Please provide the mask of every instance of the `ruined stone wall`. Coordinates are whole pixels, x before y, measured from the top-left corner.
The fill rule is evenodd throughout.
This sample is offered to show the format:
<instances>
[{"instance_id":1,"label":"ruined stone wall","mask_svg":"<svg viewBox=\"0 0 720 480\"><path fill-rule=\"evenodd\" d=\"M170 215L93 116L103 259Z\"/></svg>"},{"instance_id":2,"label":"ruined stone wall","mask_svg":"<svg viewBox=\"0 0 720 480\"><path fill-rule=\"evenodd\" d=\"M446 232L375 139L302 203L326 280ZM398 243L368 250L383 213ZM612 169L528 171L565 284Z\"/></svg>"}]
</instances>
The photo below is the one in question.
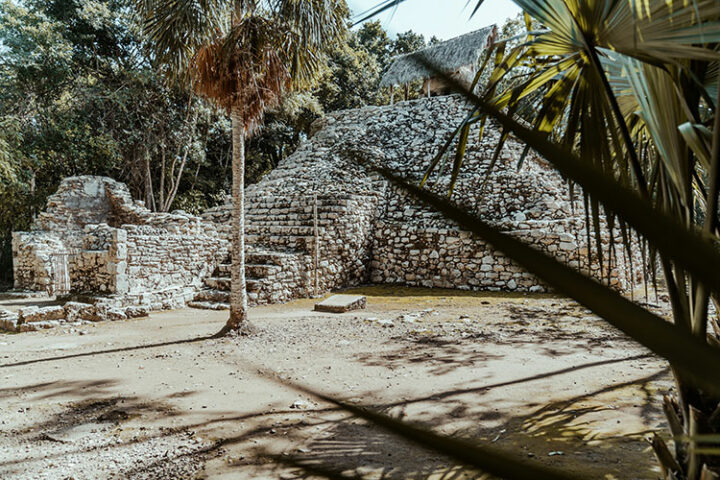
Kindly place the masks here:
<instances>
[{"instance_id":1,"label":"ruined stone wall","mask_svg":"<svg viewBox=\"0 0 720 480\"><path fill-rule=\"evenodd\" d=\"M84 176L65 179L54 196L50 197L47 208L33 224L33 231L16 233L13 238L15 282L16 288L27 290L47 290L54 280L53 254L67 253L71 294L108 296L111 305L151 305L155 308L180 307L197 289L203 280L227 254L227 244L220 237L214 226L184 212L161 214L152 213L139 202L134 202L126 186L109 178Z\"/></svg>"},{"instance_id":2,"label":"ruined stone wall","mask_svg":"<svg viewBox=\"0 0 720 480\"><path fill-rule=\"evenodd\" d=\"M458 95L398 103L394 106L370 107L333 113L315 124L316 134L259 183L248 189L248 196L317 194L321 196L341 198L346 195L377 197L369 214L350 212L325 230L329 241L364 243L370 241L367 251L372 261L359 269L374 282L458 288L540 291L546 289L537 279L523 271L482 240L473 238L437 213L370 173L347 153L356 151L367 161L387 167L412 181L419 182L430 163L452 132L468 113L469 107ZM624 250L616 233L613 240L606 230L601 234L606 260L602 273L598 262L588 265L586 229L582 202L577 198L571 199L567 186L560 176L531 151L519 165L525 146L509 138L493 166L492 159L500 139L500 129L490 122L481 141L477 127L471 133L464 163L453 193L453 201L504 231L555 256L560 261L585 270L597 278L610 277L610 282L620 288L630 288L642 269L636 267L634 280L622 261ZM444 195L449 191L452 150L428 182L429 189ZM357 284L358 278L335 281L332 276L336 271L331 267L320 273L330 279L324 286ZM366 218L373 218L369 227L345 234L348 225L366 224ZM337 258L341 253L329 250L325 258ZM617 255L607 262L611 243ZM635 265L641 265L641 259L634 253Z\"/></svg>"},{"instance_id":3,"label":"ruined stone wall","mask_svg":"<svg viewBox=\"0 0 720 480\"><path fill-rule=\"evenodd\" d=\"M138 298L138 303L144 304L162 302L162 298L150 298L154 294L161 295L165 292L175 292L179 302L174 306L180 306L191 297L195 290L200 287L203 278L209 275L220 261L223 254L223 247L215 231L203 223L179 225L174 230L146 225L124 225L123 229L127 232L127 269L128 295Z\"/></svg>"},{"instance_id":4,"label":"ruined stone wall","mask_svg":"<svg viewBox=\"0 0 720 480\"><path fill-rule=\"evenodd\" d=\"M499 250L468 233L457 229L419 228L408 224L388 223L380 221L374 232L374 255L372 263L372 282L436 288L456 288L466 290L544 292L548 289L542 282L510 260ZM601 273L599 264L594 261L588 273L588 263L587 248L578 247L576 235L539 230L531 232L526 231L508 232L543 251L551 253L561 262L590 274L597 278L604 278L610 285L623 289L631 288L630 272L618 267L618 260L623 261L624 252L620 251L621 259L611 259ZM636 285L643 280L638 270L634 281Z\"/></svg>"},{"instance_id":5,"label":"ruined stone wall","mask_svg":"<svg viewBox=\"0 0 720 480\"><path fill-rule=\"evenodd\" d=\"M42 232L14 232L12 238L14 285L16 289L34 291L45 291L52 286L54 275L52 264L52 255L57 252L65 250L65 246L58 236L50 233Z\"/></svg>"},{"instance_id":6,"label":"ruined stone wall","mask_svg":"<svg viewBox=\"0 0 720 480\"><path fill-rule=\"evenodd\" d=\"M415 286L501 291L520 291L541 292L548 291L544 284L511 261L498 249L460 229L441 217L435 212L417 204L403 192L393 188L387 211L376 224L373 248L372 279L373 283L397 283ZM628 289L642 281L642 259L636 249L631 260L639 268L629 269L629 257L617 231L613 240L605 227L601 234L602 250L606 256L602 269L597 259L589 263L585 223L581 205L573 205L578 210L572 211L570 202L557 202L553 197L545 196L537 208L531 208L527 198L507 197L507 203L526 205L525 209L503 207L508 216L490 222L503 231L542 251L550 254L563 263L578 269L619 289ZM497 214L500 202L495 200L485 212L484 218ZM521 191L511 179L505 179L515 194Z\"/></svg>"},{"instance_id":7,"label":"ruined stone wall","mask_svg":"<svg viewBox=\"0 0 720 480\"><path fill-rule=\"evenodd\" d=\"M69 256L69 269L71 292L77 294L82 294L121 295L127 293L128 285L126 272L127 248L126 244L127 234L125 230L112 227L103 223L96 225L87 225L83 231L82 240L82 247Z\"/></svg>"},{"instance_id":8,"label":"ruined stone wall","mask_svg":"<svg viewBox=\"0 0 720 480\"><path fill-rule=\"evenodd\" d=\"M383 198L378 195L322 196L319 216L320 220L319 261L319 286L321 292L368 283L370 276L370 261L372 257L372 234L375 224L378 207Z\"/></svg>"},{"instance_id":9,"label":"ruined stone wall","mask_svg":"<svg viewBox=\"0 0 720 480\"><path fill-rule=\"evenodd\" d=\"M264 195L253 189L246 197L246 242L250 259L246 268L249 301L253 304L275 303L315 294L316 290L315 279L317 274L317 293L368 282L372 243L372 233L378 204L382 199L380 195L355 195L345 194L323 195ZM226 242L230 243L231 202L205 212L204 218L214 223ZM317 217L317 236L314 228ZM262 262L259 266L252 261Z\"/></svg>"},{"instance_id":10,"label":"ruined stone wall","mask_svg":"<svg viewBox=\"0 0 720 480\"><path fill-rule=\"evenodd\" d=\"M262 180L246 189L246 272L250 304L275 303L369 282L481 290L544 291L545 285L512 263L497 249L472 236L365 167L368 163L386 167L418 183L432 160L471 108L459 96L447 96L333 113L314 125L315 134ZM65 180L31 231L14 235L16 287L41 291L53 282L51 255L58 251L71 252L71 285L74 291L105 294L105 302L168 308L179 306L202 288L195 300L212 302L211 309L229 299L231 210L230 203L208 210L201 219L181 212L154 214L132 199L125 186L104 177L76 177ZM587 264L588 243L582 202L570 196L566 185L557 173L531 151L519 165L525 146L509 137L496 162L492 162L501 131L490 122L481 141L477 128L472 132L452 200L497 228L543 250L570 266L584 269L597 278L607 277L597 262ZM611 283L621 289L632 287L631 271L621 261L624 249L606 228L601 237L605 252L615 249L616 257L605 265ZM449 191L452 150L427 182L430 189L444 195Z\"/></svg>"}]
</instances>

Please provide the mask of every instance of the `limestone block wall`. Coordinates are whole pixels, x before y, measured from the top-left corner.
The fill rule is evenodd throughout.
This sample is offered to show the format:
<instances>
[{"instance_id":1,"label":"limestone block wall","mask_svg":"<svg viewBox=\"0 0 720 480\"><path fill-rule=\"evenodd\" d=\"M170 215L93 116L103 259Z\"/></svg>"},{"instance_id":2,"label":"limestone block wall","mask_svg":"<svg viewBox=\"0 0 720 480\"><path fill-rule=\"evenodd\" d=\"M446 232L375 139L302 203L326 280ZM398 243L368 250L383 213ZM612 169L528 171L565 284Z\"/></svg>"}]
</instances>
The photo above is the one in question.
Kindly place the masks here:
<instances>
[{"instance_id":1,"label":"limestone block wall","mask_svg":"<svg viewBox=\"0 0 720 480\"><path fill-rule=\"evenodd\" d=\"M381 195L326 194L322 195L262 195L252 188L246 196L246 231L247 259L246 276L251 279L248 286L249 301L254 304L276 303L314 294L317 275L317 293L368 282L372 243L372 231ZM212 209L202 215L205 219L214 223L229 248L231 232L231 202ZM317 238L314 227L317 214Z\"/></svg>"},{"instance_id":2,"label":"limestone block wall","mask_svg":"<svg viewBox=\"0 0 720 480\"><path fill-rule=\"evenodd\" d=\"M137 303L154 303L154 300L146 301L140 300L149 298L153 293L159 294L176 291L178 296L183 302L189 299L194 291L201 286L202 279L209 275L220 261L223 253L221 242L215 231L203 223L192 225L188 224L174 230L147 225L124 225L123 229L127 235L126 245L127 251L127 295L138 299Z\"/></svg>"},{"instance_id":3,"label":"limestone block wall","mask_svg":"<svg viewBox=\"0 0 720 480\"><path fill-rule=\"evenodd\" d=\"M54 274L51 257L54 253L64 250L65 246L57 235L44 232L14 232L12 238L14 283L15 289L35 291L45 291L52 287Z\"/></svg>"},{"instance_id":4,"label":"limestone block wall","mask_svg":"<svg viewBox=\"0 0 720 480\"><path fill-rule=\"evenodd\" d=\"M252 304L281 302L310 295L318 293L370 282L481 290L542 291L545 286L493 248L415 200L366 167L368 163L389 168L413 182L419 182L433 158L471 108L459 96L447 96L333 113L314 125L315 134L257 184L246 188L246 226L248 294ZM104 294L115 303L169 308L183 304L197 289L223 285L210 295L215 303L227 298L231 221L230 203L211 209L200 218L181 212L158 214L133 201L126 186L103 177L73 177L64 181L30 231L14 234L16 287L42 291L53 282L52 254L69 251L72 291ZM530 152L519 166L524 146L510 137L496 161L492 162L501 130L490 122L481 141L477 130L471 132L464 163L451 199L487 222L600 279L606 276L596 258L588 265L587 226L581 200L571 197L563 179L539 157ZM604 261L612 284L621 289L631 287L643 270L636 250L630 254L638 267L631 271L622 260L625 249L604 224L600 240L606 252L616 251L614 259ZM448 192L452 159L450 154L429 180L427 188L443 195Z\"/></svg>"},{"instance_id":5,"label":"limestone block wall","mask_svg":"<svg viewBox=\"0 0 720 480\"><path fill-rule=\"evenodd\" d=\"M381 196L377 195L338 195L320 197L319 212L321 232L319 242L319 286L321 292L367 283L370 278L370 261L372 257L372 232L374 228Z\"/></svg>"},{"instance_id":6,"label":"limestone block wall","mask_svg":"<svg viewBox=\"0 0 720 480\"><path fill-rule=\"evenodd\" d=\"M488 290L544 292L548 289L540 280L524 271L492 246L462 230L434 211L418 204L397 188L391 188L386 204L388 208L375 227L373 245L372 281L376 283L396 283L414 286ZM600 237L605 256L602 269L596 257L589 263L587 237L582 206L561 198L568 193L556 192L554 196L548 185L541 190L528 188L528 177L513 178L501 173L502 181L490 187L482 203L470 205L475 199L460 198L459 203L465 202L464 208L475 211L501 230L544 252L549 253L562 263L581 270L619 289L629 289L642 282L642 259L637 248L632 251L632 259L623 245L618 231L612 239L606 227ZM629 269L629 259L636 267Z\"/></svg>"},{"instance_id":7,"label":"limestone block wall","mask_svg":"<svg viewBox=\"0 0 720 480\"><path fill-rule=\"evenodd\" d=\"M467 290L546 292L548 288L541 281L510 260L499 250L467 232L457 229L422 228L406 224L378 222L374 234L374 258L372 262L372 282L434 288L455 288ZM574 235L537 230L532 232L526 231L508 232L543 251L550 252L561 262L588 272L588 258L585 250L581 251ZM625 290L631 286L630 271L618 267L618 259L612 259L601 273L599 264L591 265L591 274L597 278L605 278L611 285ZM638 284L643 277L637 276L633 281Z\"/></svg>"},{"instance_id":8,"label":"limestone block wall","mask_svg":"<svg viewBox=\"0 0 720 480\"><path fill-rule=\"evenodd\" d=\"M347 153L354 152L366 160L394 170L411 181L419 182L430 163L455 128L467 114L470 107L457 95L397 103L393 106L363 108L333 113L314 124L315 135L257 184L248 188L248 196L317 195L324 198L351 196L376 198L365 215L356 207L324 227L323 241L370 246L346 250L358 252L359 263L353 264L348 258L334 267L332 259L342 255L343 249L334 252L331 246L324 252L321 284L325 289L356 284L363 276L375 282L455 288L543 291L546 287L480 239L473 238L443 217L371 173ZM464 163L452 199L460 206L479 215L484 220L554 256L563 263L582 269L599 279L610 276L610 283L620 288L629 288L641 279L642 261L636 250L632 254L636 267L632 272L622 260L625 253L617 231L612 239L606 228L600 236L606 256L602 272L596 256L588 266L585 214L579 197L571 198L568 186L558 174L532 151L519 166L525 146L510 137L493 165L492 159L500 138L500 129L490 121L480 142L478 129L471 132ZM449 155L428 182L428 188L440 194L448 192L452 159ZM339 271L363 272L354 278L334 278ZM366 218L373 218L368 227L347 231L353 225L368 225ZM606 258L611 249L615 251L616 257Z\"/></svg>"},{"instance_id":9,"label":"limestone block wall","mask_svg":"<svg viewBox=\"0 0 720 480\"><path fill-rule=\"evenodd\" d=\"M139 202L134 202L126 186L109 178L84 176L65 179L54 196L50 197L47 208L33 224L32 231L15 233L13 239L15 287L24 290L46 290L54 283L53 254L67 253L71 294L111 296L113 305L147 305L156 308L180 307L200 285L202 281L227 254L227 245L219 235L214 225L182 212L158 214L149 211Z\"/></svg>"}]
</instances>

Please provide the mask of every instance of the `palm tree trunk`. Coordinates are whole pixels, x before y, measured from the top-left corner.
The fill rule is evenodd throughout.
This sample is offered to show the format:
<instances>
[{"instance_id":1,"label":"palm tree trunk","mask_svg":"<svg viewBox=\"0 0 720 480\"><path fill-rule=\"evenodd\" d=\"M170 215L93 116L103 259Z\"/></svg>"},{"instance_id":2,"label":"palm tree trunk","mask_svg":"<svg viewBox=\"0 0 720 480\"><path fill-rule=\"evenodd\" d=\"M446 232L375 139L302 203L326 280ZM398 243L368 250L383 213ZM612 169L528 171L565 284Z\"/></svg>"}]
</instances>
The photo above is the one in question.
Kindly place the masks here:
<instances>
[{"instance_id":1,"label":"palm tree trunk","mask_svg":"<svg viewBox=\"0 0 720 480\"><path fill-rule=\"evenodd\" d=\"M232 227L232 254L230 308L230 316L220 335L232 332L246 334L251 332L252 328L247 319L248 306L245 273L245 232L244 199L245 153L244 147L245 135L244 122L241 107L236 105L231 110L233 151L232 166L232 190L233 204Z\"/></svg>"}]
</instances>

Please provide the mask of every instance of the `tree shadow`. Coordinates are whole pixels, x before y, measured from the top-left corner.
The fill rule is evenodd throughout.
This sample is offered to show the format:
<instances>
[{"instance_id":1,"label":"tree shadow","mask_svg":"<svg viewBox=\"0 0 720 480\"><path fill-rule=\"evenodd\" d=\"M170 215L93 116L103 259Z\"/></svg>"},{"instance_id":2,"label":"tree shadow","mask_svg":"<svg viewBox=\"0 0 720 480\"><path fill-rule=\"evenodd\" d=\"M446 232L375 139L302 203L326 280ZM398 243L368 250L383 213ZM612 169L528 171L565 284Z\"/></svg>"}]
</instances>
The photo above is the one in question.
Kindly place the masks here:
<instances>
[{"instance_id":1,"label":"tree shadow","mask_svg":"<svg viewBox=\"0 0 720 480\"><path fill-rule=\"evenodd\" d=\"M447 374L457 369L471 367L486 361L501 359L501 355L488 353L476 348L470 351L464 346L459 344L457 340L439 335L420 335L407 337L393 337L386 343L395 345L399 341L401 345L391 352L375 352L359 354L355 358L365 366L380 367L395 369L408 363L428 365L429 373L439 376ZM471 338L478 338L482 334L476 334Z\"/></svg>"},{"instance_id":2,"label":"tree shadow","mask_svg":"<svg viewBox=\"0 0 720 480\"><path fill-rule=\"evenodd\" d=\"M183 339L142 345L101 350L49 357L10 363L0 364L0 368L6 368L31 365L34 364L52 362L56 361L101 355L162 347L169 346L196 343L211 340L215 340L216 336L214 335L204 336L188 339Z\"/></svg>"},{"instance_id":3,"label":"tree shadow","mask_svg":"<svg viewBox=\"0 0 720 480\"><path fill-rule=\"evenodd\" d=\"M120 478L153 478L147 472L160 478L192 478L210 458L224 455L230 449L239 448L247 454L254 440L272 442L279 438L286 438L293 446L274 459L265 452L233 464L228 468L262 468L274 471L278 478L316 479L317 469L327 469L354 478L402 478L464 480L485 478L481 472L460 465L444 456L418 447L346 414L335 407L301 411L291 409L225 416L197 423L183 422L182 413L168 406L171 398L194 393L182 392L151 400L117 394L111 390L116 384L111 379L91 382L50 382L0 390L0 399L32 391L38 399L49 399L72 395L79 399L59 413L9 433L20 436L32 436L34 447L30 455L18 455L0 464L0 473L11 474L29 464L46 464L81 455L96 455L109 450L121 452L143 449L143 460L120 470ZM633 387L643 392L643 417L648 424L660 413L650 384L667 373L662 371L637 380L613 385L557 402L540 405L532 413L523 415L495 412L483 396L491 390L573 372L587 368L647 357L640 355L621 359L605 360L476 388L460 389L394 402L372 405L373 409L402 418L412 406L424 409L418 418L423 426L514 452L522 459L532 453L539 462L571 470L578 469L589 478L602 478L607 472L622 478L629 469L649 472L654 463L650 454L639 448L638 438L651 429L618 436L598 436L583 423L583 418L611 409L606 405L596 404L602 395ZM194 443L195 431L212 429L216 426L239 430L238 434ZM104 436L102 441L66 441L64 435L86 435L88 425ZM176 417L182 425L155 429L149 427L153 421ZM133 436L119 443L121 426L134 424ZM608 456L620 451L608 467ZM285 460L295 462L306 467L289 466ZM547 456L551 451L562 451L563 455ZM138 422L149 426L141 432ZM252 419L249 429L242 425ZM174 450L166 445L182 445ZM490 420L496 427L486 427Z\"/></svg>"},{"instance_id":4,"label":"tree shadow","mask_svg":"<svg viewBox=\"0 0 720 480\"><path fill-rule=\"evenodd\" d=\"M467 398L462 402L444 402L435 406L440 409L413 422L431 430L452 431L451 436L466 439L481 445L491 446L517 456L518 460L532 461L587 478L627 478L628 472L633 472L634 478L656 478L655 462L643 439L656 431L651 423L661 417L661 407L655 404L651 384L669 374L665 369L634 381L623 382L557 402L550 402L525 415L505 415L489 411L480 398ZM284 452L283 457L273 456L276 470L283 478L314 479L321 472L330 472L350 478L397 479L484 479L482 472L462 465L440 454L425 449L361 420L348 417L331 423L322 436L309 439L300 451ZM612 411L614 407L602 403L605 394L621 392L630 386L646 393L640 402L644 404L643 417L646 428L626 434L599 433L593 430L585 419L602 412ZM401 419L404 415L403 408L418 402L427 403L426 397L407 401L368 407ZM483 426L489 414L502 421L499 426L488 428ZM472 425L465 428L452 428L454 417Z\"/></svg>"},{"instance_id":5,"label":"tree shadow","mask_svg":"<svg viewBox=\"0 0 720 480\"><path fill-rule=\"evenodd\" d=\"M17 397L23 394L32 393L38 393L37 399L46 400L59 397L72 395L95 396L105 394L111 387L116 386L118 382L114 380L108 380L86 381L78 380L80 381L59 381L38 383L20 387L0 388L0 400Z\"/></svg>"}]
</instances>

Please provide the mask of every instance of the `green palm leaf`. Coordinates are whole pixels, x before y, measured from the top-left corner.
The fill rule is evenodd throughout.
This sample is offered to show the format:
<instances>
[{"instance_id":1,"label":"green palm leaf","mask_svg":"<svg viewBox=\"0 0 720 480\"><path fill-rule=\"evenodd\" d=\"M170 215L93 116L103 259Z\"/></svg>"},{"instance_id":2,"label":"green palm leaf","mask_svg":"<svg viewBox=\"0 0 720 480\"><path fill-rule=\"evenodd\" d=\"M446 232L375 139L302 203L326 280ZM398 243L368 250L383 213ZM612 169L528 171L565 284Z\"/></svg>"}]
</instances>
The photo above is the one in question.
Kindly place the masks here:
<instances>
[{"instance_id":1,"label":"green palm leaf","mask_svg":"<svg viewBox=\"0 0 720 480\"><path fill-rule=\"evenodd\" d=\"M574 299L629 336L652 351L666 359L697 385L720 396L720 370L716 368L720 361L720 350L711 347L701 339L677 328L665 320L646 310L609 288L561 263L552 257L493 227L477 216L464 211L448 201L408 182L386 169L374 168L384 176L407 191L420 201L434 208L466 230L475 234L501 251L511 259L558 291Z\"/></svg>"}]
</instances>

